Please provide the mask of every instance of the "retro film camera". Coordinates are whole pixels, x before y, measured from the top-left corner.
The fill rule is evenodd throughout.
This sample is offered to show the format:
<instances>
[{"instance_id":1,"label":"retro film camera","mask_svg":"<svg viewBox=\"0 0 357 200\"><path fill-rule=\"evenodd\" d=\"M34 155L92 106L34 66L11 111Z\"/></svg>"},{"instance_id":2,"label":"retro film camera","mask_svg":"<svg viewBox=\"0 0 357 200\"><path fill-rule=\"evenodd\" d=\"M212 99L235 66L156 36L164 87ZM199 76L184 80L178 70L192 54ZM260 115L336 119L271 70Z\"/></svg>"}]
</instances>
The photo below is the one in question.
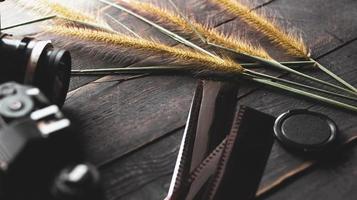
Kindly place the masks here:
<instances>
[{"instance_id":1,"label":"retro film camera","mask_svg":"<svg viewBox=\"0 0 357 200\"><path fill-rule=\"evenodd\" d=\"M81 155L75 135L71 127L71 122L62 113L59 108L63 105L69 87L71 64L71 57L68 51L56 48L48 41L42 41L27 37L16 37L0 32L0 199L9 200L39 199L48 200L98 200L100 195L98 184L99 180L99 174L95 167L85 162Z\"/></svg>"}]
</instances>

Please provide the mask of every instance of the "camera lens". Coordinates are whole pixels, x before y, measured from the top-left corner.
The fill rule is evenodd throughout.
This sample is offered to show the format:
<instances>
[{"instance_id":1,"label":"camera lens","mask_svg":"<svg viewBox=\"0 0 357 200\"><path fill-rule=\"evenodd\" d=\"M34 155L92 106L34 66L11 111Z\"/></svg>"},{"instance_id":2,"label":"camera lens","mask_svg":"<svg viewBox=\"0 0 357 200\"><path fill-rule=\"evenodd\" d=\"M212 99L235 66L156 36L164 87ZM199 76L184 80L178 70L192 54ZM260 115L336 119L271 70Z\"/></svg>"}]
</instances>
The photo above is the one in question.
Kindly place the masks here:
<instances>
[{"instance_id":1,"label":"camera lens","mask_svg":"<svg viewBox=\"0 0 357 200\"><path fill-rule=\"evenodd\" d=\"M3 34L0 39L0 82L14 81L25 84L36 86L44 93L51 102L61 106L63 105L68 90L70 78L71 62L71 57L68 51L61 49L54 48L50 41L41 41L26 37L22 38L17 38Z\"/></svg>"},{"instance_id":2,"label":"camera lens","mask_svg":"<svg viewBox=\"0 0 357 200\"><path fill-rule=\"evenodd\" d=\"M48 45L44 50L43 54L40 58L33 80L27 82L28 84L32 83L41 89L44 94L50 99L50 101L58 105L63 105L68 90L70 79L71 57L69 52L61 49L55 48L51 45Z\"/></svg>"}]
</instances>

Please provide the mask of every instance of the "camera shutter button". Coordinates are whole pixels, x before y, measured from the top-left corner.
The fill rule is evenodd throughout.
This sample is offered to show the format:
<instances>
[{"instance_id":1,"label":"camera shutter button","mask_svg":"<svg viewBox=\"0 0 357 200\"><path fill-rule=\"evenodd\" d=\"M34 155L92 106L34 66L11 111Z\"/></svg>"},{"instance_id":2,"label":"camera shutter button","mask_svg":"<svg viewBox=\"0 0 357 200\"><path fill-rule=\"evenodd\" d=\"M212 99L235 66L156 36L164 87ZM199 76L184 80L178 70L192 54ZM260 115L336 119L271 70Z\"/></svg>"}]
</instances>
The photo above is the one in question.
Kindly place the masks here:
<instances>
[{"instance_id":1,"label":"camera shutter button","mask_svg":"<svg viewBox=\"0 0 357 200\"><path fill-rule=\"evenodd\" d=\"M8 105L8 108L13 111L17 111L21 110L24 106L23 107L23 102L20 101L20 100L16 100L12 102L11 101Z\"/></svg>"}]
</instances>

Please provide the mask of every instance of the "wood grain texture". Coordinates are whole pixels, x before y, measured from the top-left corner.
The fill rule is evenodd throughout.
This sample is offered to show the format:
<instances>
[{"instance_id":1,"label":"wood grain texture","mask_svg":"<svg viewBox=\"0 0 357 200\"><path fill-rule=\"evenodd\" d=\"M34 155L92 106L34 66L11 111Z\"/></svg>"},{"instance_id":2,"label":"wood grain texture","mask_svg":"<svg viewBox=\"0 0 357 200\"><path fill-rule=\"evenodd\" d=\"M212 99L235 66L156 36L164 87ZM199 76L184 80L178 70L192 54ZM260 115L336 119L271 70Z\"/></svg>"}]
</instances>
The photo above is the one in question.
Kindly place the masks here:
<instances>
[{"instance_id":1,"label":"wood grain texture","mask_svg":"<svg viewBox=\"0 0 357 200\"><path fill-rule=\"evenodd\" d=\"M196 81L190 77L156 76L128 79L131 76L95 76L93 77L73 77L71 85L72 91L69 95L65 108L78 126L78 132L88 159L98 164L102 173L107 199L115 200L140 199L162 199L165 195L176 158L177 151ZM356 0L341 0L337 1L327 0L261 0L253 1L245 0L260 12L278 12L279 16L267 15L286 25L291 24L304 32L304 36L313 52L313 56L350 82L357 86L357 4ZM355 199L356 195L356 152L355 148L346 155L346 159L334 165L328 164L321 164L289 184L264 198L273 199ZM327 114L336 121L340 129L342 138L357 134L357 119L356 115L323 105L316 104L315 102L249 83L243 83L240 92L240 104L244 104L276 116L289 109L306 108ZM286 59L279 49L273 47L260 35L254 33L235 17L206 0L176 0L181 8L199 21L206 22L225 32L235 35L242 34L248 36L253 43L262 43L265 48L279 59ZM273 148L265 173L261 187L266 186L300 166L304 160L287 152L276 143ZM154 63L154 61L147 59L138 62L118 63L106 62L73 49L74 69L105 67L131 66ZM110 10L112 14L144 35L158 35L157 39L172 45L176 44L146 25L126 15ZM4 24L12 24L17 16L11 12ZM311 74L329 80L318 71L310 71ZM23 33L34 30L26 27L26 30L14 30L14 33ZM165 4L166 0L158 3ZM6 12L11 11L2 7Z\"/></svg>"},{"instance_id":2,"label":"wood grain texture","mask_svg":"<svg viewBox=\"0 0 357 200\"><path fill-rule=\"evenodd\" d=\"M259 92L255 92L242 99L241 103L250 105L256 108L267 112L276 115L290 108L308 108L314 106L313 102L302 100L298 98L287 96L278 92L265 89ZM275 145L264 179L266 184L280 176L288 172L303 161L299 159L283 150L279 145ZM340 46L343 46L348 39L353 39L350 35L343 32L339 33L341 38L347 37L344 41L332 36L328 33L321 31L317 27L316 32L312 32L310 37L310 27L321 19L316 18L315 21L306 19L304 20L310 22L310 25L303 24L309 37L313 38L320 37L326 37L312 46L315 52L319 52L322 55ZM152 176L152 172L147 171L148 174L134 178L139 182L146 176ZM145 190L140 190L137 192L132 193L133 198L145 192ZM303 15L296 12L296 16L289 16L292 18L304 16L308 18L307 14ZM159 191L166 191L159 185L157 197L159 197ZM133 188L141 188L145 181ZM124 199L131 199L130 195L126 194ZM157 173L157 178L164 175L160 173ZM152 180L150 179L148 186L151 185ZM273 6L276 4L272 3L269 5ZM330 27L323 27L326 29L330 29ZM252 92L249 88L247 92ZM296 9L301 10L298 6ZM228 25L228 27L232 27L232 25ZM350 52L347 48L346 52ZM341 62L339 66L343 66ZM342 115L346 115L342 111ZM136 159L134 155L132 159ZM308 2L305 2L305 7ZM172 155L172 162L174 158ZM233 21L229 23L235 23ZM332 60L337 58L331 58ZM152 198L154 199L155 194ZM316 12L320 10L315 10Z\"/></svg>"},{"instance_id":3,"label":"wood grain texture","mask_svg":"<svg viewBox=\"0 0 357 200\"><path fill-rule=\"evenodd\" d=\"M104 185L106 189L106 195L108 199L148 199L146 198L155 199L163 199L168 190L170 178L175 164L174 160L176 159L183 130L180 130L168 135L165 139L161 139L149 146L141 149L130 155L124 158L119 162L114 163L110 166L101 167L102 174L104 178ZM149 185L139 193L135 191ZM134 191L134 194L129 194Z\"/></svg>"},{"instance_id":4,"label":"wood grain texture","mask_svg":"<svg viewBox=\"0 0 357 200\"><path fill-rule=\"evenodd\" d=\"M198 0L175 0L176 4L180 7L181 11L192 18L205 24L208 24L213 27L219 27L235 18L226 14L226 11L213 4L208 0L196 1ZM80 69L97 68L100 66L105 66L106 68L113 67L131 67L160 64L160 61L155 60L148 58L141 60L136 60L125 62L107 62L97 57L85 56L83 58L83 52L79 52L76 50L72 50L74 61L73 69ZM151 39L154 39L172 46L178 45L176 42L161 33L155 29L140 21L131 16L128 16L112 8L107 10L109 14L110 14L136 32L138 32L140 36ZM71 85L70 86L71 90L78 88L103 76L79 77L74 76L71 81ZM244 0L250 4L252 8L258 7L262 5L267 5L267 3L272 1L266 0L258 0L250 1ZM170 9L174 9L166 2L148 0L149 2L153 2L160 6ZM118 24L112 23L110 24L118 28ZM58 43L59 46L64 44Z\"/></svg>"},{"instance_id":5,"label":"wood grain texture","mask_svg":"<svg viewBox=\"0 0 357 200\"><path fill-rule=\"evenodd\" d=\"M314 104L302 107L307 109L325 114L332 118L338 125L340 130L339 137L343 140L357 136L357 119L356 115L351 113L341 112L340 110L331 108L324 106ZM273 160L271 159L268 165L266 170L269 175L265 176L261 187L264 187L270 184L276 177L282 175L279 173L287 173L295 168L300 165L304 160L298 158L290 155L287 152L286 156L284 152L277 144L273 151L272 156L277 157ZM344 66L347 68L343 71L347 71L345 74L344 72L340 75L343 75L348 80L355 85L357 84L354 74L355 74L355 70L353 70L353 66L355 66L357 62L357 58L355 53L357 49L357 41L348 45L337 51L330 54L330 55L323 58L322 62L330 60L329 64L330 63L334 63L338 66ZM344 190L346 196L350 196L350 198L356 195L352 191ZM325 163L325 165L317 165L317 171L318 171L326 166L330 166L332 163ZM337 194L334 189L330 191L332 195L331 200ZM356 159L356 157L350 156L349 159ZM315 195L310 195L311 197L315 197ZM347 188L350 187L347 183ZM347 193L351 193L348 195ZM304 183L307 184L308 182Z\"/></svg>"},{"instance_id":6,"label":"wood grain texture","mask_svg":"<svg viewBox=\"0 0 357 200\"><path fill-rule=\"evenodd\" d=\"M248 105L276 116L281 113L290 109L299 108L309 109L327 114L329 116L337 122L340 127L342 137L347 137L356 134L357 127L355 125L357 121L355 114L345 112L325 106L317 105L313 102L302 99L298 97L288 96L276 91L262 89L251 94L245 97L244 93L239 103ZM357 82L355 78L357 57L356 57L354 52L357 52L357 43L355 42L350 43L349 40L354 40L355 36L351 36L351 33L343 33L335 32L340 35L347 38L342 41L332 39L337 43L334 45L328 44L322 44L326 50L326 53L321 53L320 62L329 66L331 69L354 85L357 85ZM283 174L289 173L289 171L300 165L303 160L288 153L277 145L275 145L272 152L261 187L266 187ZM314 72L313 75L326 79L329 79L327 77L323 76L318 72ZM335 22L336 24L343 23L343 21L339 22ZM259 96L263 98L257 99L256 96ZM311 33L306 30L306 34ZM253 91L249 90L247 91L250 93ZM329 30L329 27L324 28ZM321 47L316 47L317 49Z\"/></svg>"},{"instance_id":7,"label":"wood grain texture","mask_svg":"<svg viewBox=\"0 0 357 200\"><path fill-rule=\"evenodd\" d=\"M78 128L82 138L82 142L85 149L88 153L88 159L98 164L108 162L127 153L180 127L185 123L195 83L193 79L181 77L146 77L134 81L116 82L106 82L89 84L74 92L67 101L65 107L66 111L72 113L72 118L76 119L79 125ZM105 81L104 77L101 81Z\"/></svg>"},{"instance_id":8,"label":"wood grain texture","mask_svg":"<svg viewBox=\"0 0 357 200\"><path fill-rule=\"evenodd\" d=\"M340 75L355 84L353 77L353 73L356 69L354 68L356 59L353 56L355 51L355 47L351 51L351 46L344 47L347 42L354 39L356 31L348 32L339 31L334 27L323 27L325 29L331 29L340 36L343 40L335 36L331 36L330 32L325 32L319 29L322 26L318 26L311 35L311 40L317 37L325 37L312 45L314 52L318 52L316 57L320 57L318 54L322 55L323 59L320 61L324 64L332 64L335 71L340 71ZM314 110L315 107L322 107L320 106L314 106L314 103L309 101L301 100L301 98L287 97L279 92L274 92L264 89L264 91L254 93L246 98L242 98L241 104L248 104L272 114L276 115L288 109L297 108L310 108ZM265 181L270 181L292 170L295 166L299 166L303 160L299 159L283 150L279 145L275 145L265 176ZM352 128L352 130L343 131L343 134L352 134L355 128L354 124L356 119L353 115L323 106L324 110L332 110L329 112L324 112L330 116L334 116L336 112L339 113L334 119L344 126ZM303 24L308 34L310 34L310 28L321 20L317 18L314 20L305 19L306 22L311 22L307 25ZM337 56L335 57L331 52L336 49L341 50L334 53L345 56L347 54L350 59L345 61ZM341 62L335 65L333 62L324 61L326 60L337 60ZM350 69L348 75L340 66L344 66L345 69ZM344 115L348 115L347 119L351 119L351 121L347 124ZM338 24L345 20L341 17L339 22L336 21L333 23ZM308 18L308 15L302 15L300 12L299 16ZM343 2L346 4L354 2ZM314 12L322 11L316 9ZM354 44L350 44L354 47L357 46ZM290 10L295 8L291 6ZM328 55L323 55L329 52L330 52ZM301 10L300 9L295 6L296 9ZM278 97L270 97L276 95ZM343 126L341 130L345 130ZM308 2L305 2L305 7ZM316 109L322 112L321 109ZM330 4L329 7L334 6ZM345 8L342 8L347 12ZM354 11L350 11L351 14Z\"/></svg>"},{"instance_id":9,"label":"wood grain texture","mask_svg":"<svg viewBox=\"0 0 357 200\"><path fill-rule=\"evenodd\" d=\"M286 199L297 200L299 199L314 200L318 199L331 200L341 199L346 200L351 200L356 199L357 193L356 189L357 185L356 181L357 177L356 169L357 163L357 149L354 144L354 147L337 159L332 162L326 163L321 163L313 170L308 172L303 176L290 183L289 186L281 188L277 191L265 199Z\"/></svg>"},{"instance_id":10,"label":"wood grain texture","mask_svg":"<svg viewBox=\"0 0 357 200\"><path fill-rule=\"evenodd\" d=\"M209 0L198 1L194 0L180 0L176 2L182 11L190 15L198 20L211 25L216 26L232 18L225 15L225 13L216 9L212 9L212 7L217 7L213 5L208 3ZM172 46L178 45L177 42L169 38L150 26L145 23L112 8L107 10L111 15L136 32L141 36L145 38L152 39L159 41ZM131 62L124 62L126 63L118 62L107 62L98 60L98 58L94 58L89 56L83 57L83 53L80 52L73 55L75 61L74 65L74 69L94 68L98 68L98 66L113 67L127 67L160 64L160 61L151 59L150 57L142 60L135 60ZM97 79L102 76L93 76L91 77L75 77L71 82L71 89L78 88ZM167 2L156 1L156 4L166 8L173 9ZM260 5L258 2L253 5ZM199 15L193 14L191 13L198 13ZM260 1L265 2L264 0L259 0ZM155 2L154 0L149 2ZM125 57L126 55L122 55Z\"/></svg>"}]
</instances>

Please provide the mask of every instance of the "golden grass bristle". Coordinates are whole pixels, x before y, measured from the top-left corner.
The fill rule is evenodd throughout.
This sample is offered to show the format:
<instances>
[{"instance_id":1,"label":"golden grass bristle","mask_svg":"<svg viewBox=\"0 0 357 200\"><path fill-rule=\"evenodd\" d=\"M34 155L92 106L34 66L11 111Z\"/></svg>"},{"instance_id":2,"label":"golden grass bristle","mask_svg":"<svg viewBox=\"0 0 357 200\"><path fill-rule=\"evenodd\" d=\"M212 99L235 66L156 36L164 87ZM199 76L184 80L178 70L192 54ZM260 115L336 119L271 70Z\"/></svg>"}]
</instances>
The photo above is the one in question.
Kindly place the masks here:
<instances>
[{"instance_id":1,"label":"golden grass bristle","mask_svg":"<svg viewBox=\"0 0 357 200\"><path fill-rule=\"evenodd\" d=\"M245 22L268 37L273 43L287 51L287 54L297 57L304 58L309 58L309 51L302 39L302 38L283 30L283 28L276 24L270 21L266 18L251 10L246 6L236 1L228 0L212 0L221 5L225 8L231 13L238 16Z\"/></svg>"},{"instance_id":2,"label":"golden grass bristle","mask_svg":"<svg viewBox=\"0 0 357 200\"><path fill-rule=\"evenodd\" d=\"M78 39L87 41L104 43L108 45L113 45L118 47L132 49L145 54L147 56L152 56L156 55L165 56L175 59L177 63L185 63L196 64L202 66L198 69L206 69L224 72L237 72L239 73L243 71L243 68L238 64L228 59L219 59L200 53L191 50L172 47L165 45L160 43L138 38L131 37L126 35L118 34L111 33L99 30L95 30L83 28L76 27L60 26L54 26L48 27L47 31L53 33L64 36L74 37Z\"/></svg>"},{"instance_id":3,"label":"golden grass bristle","mask_svg":"<svg viewBox=\"0 0 357 200\"><path fill-rule=\"evenodd\" d=\"M40 4L42 4L50 9L56 14L62 17L77 21L79 21L89 23L98 23L98 20L95 18L91 16L84 14L81 12L62 5L58 3L51 2L48 0L40 0Z\"/></svg>"},{"instance_id":4,"label":"golden grass bristle","mask_svg":"<svg viewBox=\"0 0 357 200\"><path fill-rule=\"evenodd\" d=\"M48 0L39 0L35 2L28 1L24 0L17 0L17 5L33 11L41 16L46 15L55 15L59 17L57 19L53 20L55 24L64 24L69 25L69 24L78 22L79 23L87 24L90 26L94 26L99 27L105 29L111 30L111 28L102 20L98 18L94 17L88 13L63 5L57 2L52 2Z\"/></svg>"},{"instance_id":5,"label":"golden grass bristle","mask_svg":"<svg viewBox=\"0 0 357 200\"><path fill-rule=\"evenodd\" d=\"M138 11L142 13L147 14L158 23L164 26L168 27L174 31L186 36L190 37L198 41L201 41L199 37L196 33L192 28L192 27L211 43L215 43L234 50L238 52L242 52L248 54L268 59L272 59L265 50L259 47L256 47L251 44L247 42L233 37L229 37L223 34L212 28L210 28L200 23L193 21L188 22L186 19L175 13L166 9L155 6L153 4L140 2L136 1L130 1L129 7L131 6Z\"/></svg>"}]
</instances>

